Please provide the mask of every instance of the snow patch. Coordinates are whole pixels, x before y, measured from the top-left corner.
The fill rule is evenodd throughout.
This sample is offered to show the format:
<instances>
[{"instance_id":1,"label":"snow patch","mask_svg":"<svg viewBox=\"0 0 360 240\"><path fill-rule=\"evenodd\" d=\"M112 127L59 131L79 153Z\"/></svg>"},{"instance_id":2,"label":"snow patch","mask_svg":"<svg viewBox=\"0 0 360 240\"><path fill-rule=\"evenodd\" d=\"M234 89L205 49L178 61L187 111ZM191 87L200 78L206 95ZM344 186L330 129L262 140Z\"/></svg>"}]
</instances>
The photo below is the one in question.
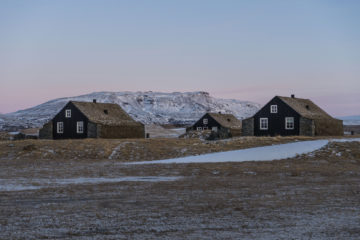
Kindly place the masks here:
<instances>
[{"instance_id":1,"label":"snow patch","mask_svg":"<svg viewBox=\"0 0 360 240\"><path fill-rule=\"evenodd\" d=\"M108 158L110 160L111 160L118 155L119 152L121 148L122 147L129 143L130 142L124 142L120 144L112 151L112 152Z\"/></svg>"},{"instance_id":2,"label":"snow patch","mask_svg":"<svg viewBox=\"0 0 360 240\"><path fill-rule=\"evenodd\" d=\"M302 141L291 143L268 146L245 149L233 151L214 153L195 156L162 160L150 161L146 161L126 163L124 164L151 164L192 163L204 163L227 162L261 161L268 161L277 160L295 157L299 155L310 153L321 148L325 146L329 143L329 140L314 140L312 141ZM352 139L334 139L330 141L337 142L337 141L341 142L360 141L360 138L356 138Z\"/></svg>"},{"instance_id":3,"label":"snow patch","mask_svg":"<svg viewBox=\"0 0 360 240\"><path fill-rule=\"evenodd\" d=\"M349 142L360 141L360 138L348 138L346 139L334 139L328 140L331 142Z\"/></svg>"},{"instance_id":4,"label":"snow patch","mask_svg":"<svg viewBox=\"0 0 360 240\"><path fill-rule=\"evenodd\" d=\"M32 180L26 179L0 179L0 191L14 191L33 190L45 188L54 187L61 185L82 184L93 184L106 183L129 182L152 182L175 181L180 179L183 177L175 176L171 176L167 177L163 176L125 176L127 177L109 178L87 178L79 177L81 178L58 179L30 179Z\"/></svg>"},{"instance_id":5,"label":"snow patch","mask_svg":"<svg viewBox=\"0 0 360 240\"><path fill-rule=\"evenodd\" d=\"M3 191L17 191L30 190L34 190L39 189L42 187L36 186L28 186L20 184L0 184L0 192Z\"/></svg>"}]
</instances>

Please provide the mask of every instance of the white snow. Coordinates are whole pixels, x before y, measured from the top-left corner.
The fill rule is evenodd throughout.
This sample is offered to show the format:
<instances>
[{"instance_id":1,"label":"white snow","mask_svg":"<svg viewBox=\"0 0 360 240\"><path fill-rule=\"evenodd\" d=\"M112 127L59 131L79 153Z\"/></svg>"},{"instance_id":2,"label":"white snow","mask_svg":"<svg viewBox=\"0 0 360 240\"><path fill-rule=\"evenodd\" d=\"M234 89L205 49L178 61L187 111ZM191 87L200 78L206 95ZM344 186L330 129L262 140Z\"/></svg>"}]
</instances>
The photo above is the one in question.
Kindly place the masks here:
<instances>
[{"instance_id":1,"label":"white snow","mask_svg":"<svg viewBox=\"0 0 360 240\"><path fill-rule=\"evenodd\" d=\"M125 164L160 164L183 163L203 163L226 162L233 162L256 161L268 161L277 160L295 157L298 155L309 153L319 149L323 147L329 143L329 140L315 140L311 141L305 141L283 144L268 146L245 149L233 151L214 153L195 156L162 160L150 161L135 162L127 163ZM330 141L346 142L351 141L360 141L360 138L356 138L352 139L334 139Z\"/></svg>"},{"instance_id":2,"label":"white snow","mask_svg":"<svg viewBox=\"0 0 360 240\"><path fill-rule=\"evenodd\" d=\"M15 132L8 132L9 135L16 135L21 133L17 131Z\"/></svg>"},{"instance_id":3,"label":"white snow","mask_svg":"<svg viewBox=\"0 0 360 240\"><path fill-rule=\"evenodd\" d=\"M86 178L82 177L78 178L58 179L30 179L32 180L22 178L18 179L0 179L0 191L13 191L32 190L44 188L55 187L60 185L81 184L93 184L106 183L129 182L154 182L171 181L175 181L182 178L178 176L168 176L170 177L162 176L124 176L126 177L110 178Z\"/></svg>"},{"instance_id":4,"label":"white snow","mask_svg":"<svg viewBox=\"0 0 360 240\"><path fill-rule=\"evenodd\" d=\"M56 179L49 182L62 185L73 184L90 184L105 183L126 182L153 182L170 181L174 181L179 179L182 177L175 177L155 176L126 176L128 177L108 178L80 178L60 179Z\"/></svg>"},{"instance_id":5,"label":"white snow","mask_svg":"<svg viewBox=\"0 0 360 240\"><path fill-rule=\"evenodd\" d=\"M355 115L357 116L349 116L343 117L339 117L339 119L343 120L343 124L346 125L360 125L360 115Z\"/></svg>"},{"instance_id":6,"label":"white snow","mask_svg":"<svg viewBox=\"0 0 360 240\"><path fill-rule=\"evenodd\" d=\"M40 186L36 186L30 185L30 186L19 184L14 184L8 183L10 184L0 184L0 192L3 191L15 191L32 190L38 189L42 188Z\"/></svg>"},{"instance_id":7,"label":"white snow","mask_svg":"<svg viewBox=\"0 0 360 240\"><path fill-rule=\"evenodd\" d=\"M349 138L345 139L331 139L330 142L349 142L360 141L360 138Z\"/></svg>"},{"instance_id":8,"label":"white snow","mask_svg":"<svg viewBox=\"0 0 360 240\"><path fill-rule=\"evenodd\" d=\"M114 149L108 158L110 160L114 158L114 156L115 158L117 154L119 154L120 149L125 146L125 145L129 143L130 142L124 142L120 144L115 148Z\"/></svg>"}]
</instances>

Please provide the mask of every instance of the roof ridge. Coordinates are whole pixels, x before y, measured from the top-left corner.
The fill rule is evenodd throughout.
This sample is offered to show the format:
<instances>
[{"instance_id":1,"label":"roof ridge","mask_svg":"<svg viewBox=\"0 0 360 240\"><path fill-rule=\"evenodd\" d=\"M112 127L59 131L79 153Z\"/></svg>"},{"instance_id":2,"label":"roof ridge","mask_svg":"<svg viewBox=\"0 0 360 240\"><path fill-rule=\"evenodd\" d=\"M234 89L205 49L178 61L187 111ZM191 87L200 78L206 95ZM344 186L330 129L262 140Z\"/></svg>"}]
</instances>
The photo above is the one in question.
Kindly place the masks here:
<instances>
[{"instance_id":1,"label":"roof ridge","mask_svg":"<svg viewBox=\"0 0 360 240\"><path fill-rule=\"evenodd\" d=\"M305 98L291 97L285 96L281 96L277 95L275 96L281 98L296 99L303 100L307 100L311 101L311 99Z\"/></svg>"},{"instance_id":2,"label":"roof ridge","mask_svg":"<svg viewBox=\"0 0 360 240\"><path fill-rule=\"evenodd\" d=\"M70 100L69 102L83 103L96 104L105 104L120 105L116 103L109 103L99 102L95 102L95 103L91 101L87 102L89 101L82 101Z\"/></svg>"}]
</instances>

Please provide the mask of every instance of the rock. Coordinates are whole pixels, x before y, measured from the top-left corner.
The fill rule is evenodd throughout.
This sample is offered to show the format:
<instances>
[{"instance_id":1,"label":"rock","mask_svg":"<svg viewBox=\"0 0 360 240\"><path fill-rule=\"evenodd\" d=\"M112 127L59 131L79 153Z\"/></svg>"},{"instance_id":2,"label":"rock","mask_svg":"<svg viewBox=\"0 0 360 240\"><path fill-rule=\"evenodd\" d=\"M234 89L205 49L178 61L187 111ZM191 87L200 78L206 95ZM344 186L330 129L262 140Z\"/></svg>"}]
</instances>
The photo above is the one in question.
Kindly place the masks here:
<instances>
[{"instance_id":1,"label":"rock","mask_svg":"<svg viewBox=\"0 0 360 240\"><path fill-rule=\"evenodd\" d=\"M31 145L27 145L23 147L23 150L26 151L32 151L36 149L36 146L33 144L29 144Z\"/></svg>"}]
</instances>

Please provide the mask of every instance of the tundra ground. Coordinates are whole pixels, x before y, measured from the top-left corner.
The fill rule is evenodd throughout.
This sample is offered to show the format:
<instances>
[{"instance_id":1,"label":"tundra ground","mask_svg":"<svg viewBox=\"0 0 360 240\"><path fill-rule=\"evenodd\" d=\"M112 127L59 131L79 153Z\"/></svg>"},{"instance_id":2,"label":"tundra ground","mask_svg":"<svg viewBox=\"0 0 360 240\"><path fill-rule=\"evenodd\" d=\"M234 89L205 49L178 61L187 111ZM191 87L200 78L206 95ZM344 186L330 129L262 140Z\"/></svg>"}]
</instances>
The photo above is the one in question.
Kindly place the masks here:
<instances>
[{"instance_id":1,"label":"tundra ground","mask_svg":"<svg viewBox=\"0 0 360 240\"><path fill-rule=\"evenodd\" d=\"M94 139L72 140L32 140L10 141L0 141L0 159L27 159L31 160L50 159L59 159L60 161L72 159L76 160L83 159L116 159L119 161L132 161L155 160L189 156L207 153L234 150L262 146L285 143L296 141L313 140L318 138L304 137L240 137L238 138L228 139L216 141L207 141L193 138L191 139L162 138L152 139Z\"/></svg>"},{"instance_id":2,"label":"tundra ground","mask_svg":"<svg viewBox=\"0 0 360 240\"><path fill-rule=\"evenodd\" d=\"M0 184L8 185L7 189L0 192L0 239L258 239L360 239L360 142L331 143L316 152L290 159L264 162L177 164L126 165L122 162L137 160L132 154L121 157L122 148L112 153L123 141L117 140L100 142L96 145L104 150L104 158L91 158L81 157L79 149L93 142L89 140L71 141L57 141L53 144L65 143L63 157L54 157L57 153L57 146L51 146L55 153L48 158L39 158L50 145L47 141L1 142ZM117 181L111 182L106 180L124 177L179 177L169 181ZM190 140L186 147L192 154L201 149L208 149L209 145L200 141ZM162 151L166 152L156 140L143 140L144 146L154 144L160 148L154 153L166 157ZM215 149L232 150L236 144L224 142L212 145ZM168 149L184 148L178 144L183 141L168 144ZM73 147L75 157L67 157ZM12 150L4 153L4 149L18 149L22 154ZM279 138L278 142L285 142L291 139ZM248 145L255 144L255 140L249 140ZM238 143L237 147L246 145ZM144 150L139 149L140 156ZM109 151L104 148L109 145Z\"/></svg>"}]
</instances>

